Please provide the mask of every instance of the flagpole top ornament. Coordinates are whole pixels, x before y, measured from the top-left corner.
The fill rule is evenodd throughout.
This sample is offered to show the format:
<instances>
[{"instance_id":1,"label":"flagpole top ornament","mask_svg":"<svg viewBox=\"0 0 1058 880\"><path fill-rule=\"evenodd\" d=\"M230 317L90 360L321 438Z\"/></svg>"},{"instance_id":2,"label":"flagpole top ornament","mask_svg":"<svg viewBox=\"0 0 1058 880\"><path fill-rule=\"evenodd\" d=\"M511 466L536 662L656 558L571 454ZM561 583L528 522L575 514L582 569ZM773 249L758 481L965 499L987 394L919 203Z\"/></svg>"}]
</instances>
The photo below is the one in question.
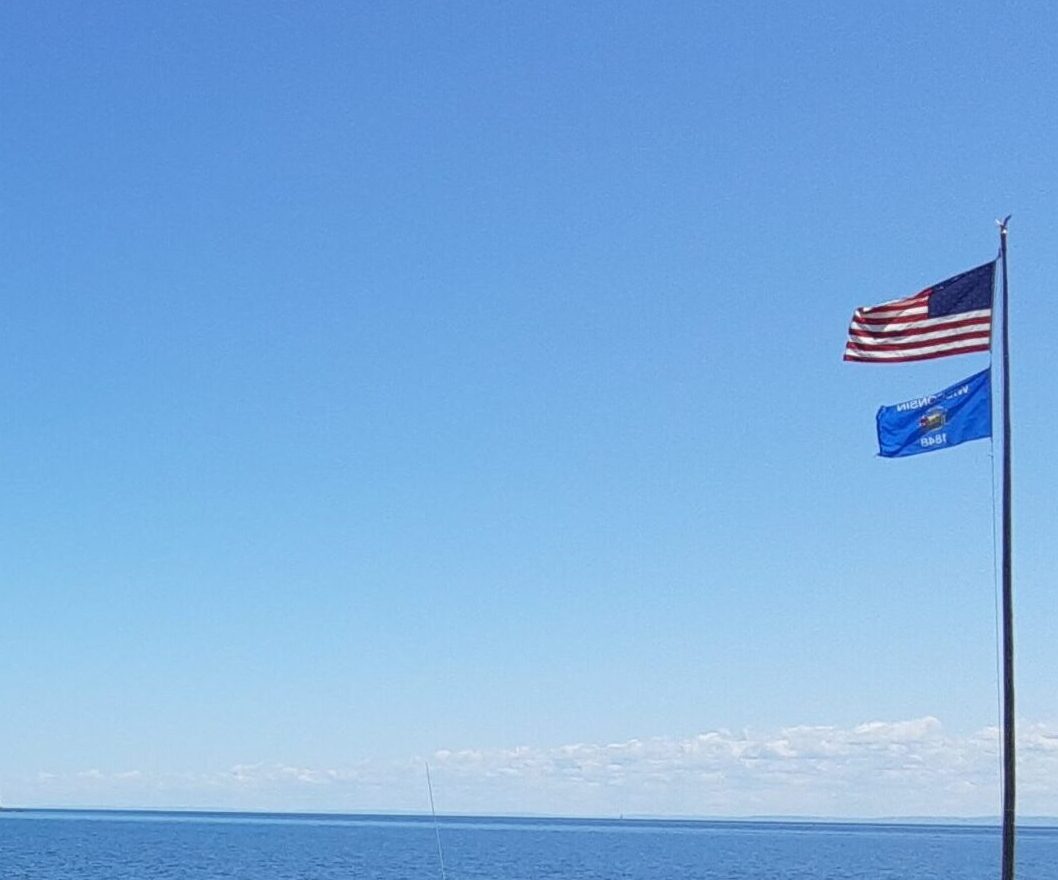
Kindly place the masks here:
<instances>
[{"instance_id":1,"label":"flagpole top ornament","mask_svg":"<svg viewBox=\"0 0 1058 880\"><path fill-rule=\"evenodd\" d=\"M1000 230L1001 235L1005 236L1007 234L1007 230L1008 224L1012 216L1012 213L1001 220L996 218L996 223Z\"/></svg>"}]
</instances>

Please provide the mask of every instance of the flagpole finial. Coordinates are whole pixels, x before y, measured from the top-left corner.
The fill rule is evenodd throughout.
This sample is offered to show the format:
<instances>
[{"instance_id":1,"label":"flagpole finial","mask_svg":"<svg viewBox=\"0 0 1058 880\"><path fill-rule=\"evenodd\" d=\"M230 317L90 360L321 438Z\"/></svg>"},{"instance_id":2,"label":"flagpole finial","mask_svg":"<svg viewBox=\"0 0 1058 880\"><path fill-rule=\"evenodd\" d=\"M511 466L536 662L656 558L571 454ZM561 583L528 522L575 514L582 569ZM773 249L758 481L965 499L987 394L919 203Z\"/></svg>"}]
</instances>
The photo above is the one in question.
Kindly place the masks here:
<instances>
[{"instance_id":1,"label":"flagpole finial","mask_svg":"<svg viewBox=\"0 0 1058 880\"><path fill-rule=\"evenodd\" d=\"M1009 214L1001 220L996 218L996 223L1000 230L1001 235L1005 236L1007 234L1007 230L1008 224L1013 214Z\"/></svg>"}]
</instances>

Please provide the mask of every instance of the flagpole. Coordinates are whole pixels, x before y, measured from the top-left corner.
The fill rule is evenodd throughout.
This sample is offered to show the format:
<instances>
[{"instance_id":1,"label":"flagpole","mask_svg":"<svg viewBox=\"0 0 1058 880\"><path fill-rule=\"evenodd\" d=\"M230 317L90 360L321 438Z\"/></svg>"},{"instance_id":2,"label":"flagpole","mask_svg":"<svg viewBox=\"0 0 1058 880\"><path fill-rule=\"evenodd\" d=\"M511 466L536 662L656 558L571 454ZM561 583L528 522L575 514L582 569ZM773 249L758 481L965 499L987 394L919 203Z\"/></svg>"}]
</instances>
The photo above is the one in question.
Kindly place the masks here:
<instances>
[{"instance_id":1,"label":"flagpole","mask_svg":"<svg viewBox=\"0 0 1058 880\"><path fill-rule=\"evenodd\" d=\"M1007 275L1007 228L1009 216L999 223L1002 278L1002 405L1003 431L1002 490L1002 639L1003 661L1003 779L1002 880L1013 880L1015 857L1015 815L1016 795L1015 772L1015 729L1012 567L1012 501L1010 393L1008 280Z\"/></svg>"}]
</instances>

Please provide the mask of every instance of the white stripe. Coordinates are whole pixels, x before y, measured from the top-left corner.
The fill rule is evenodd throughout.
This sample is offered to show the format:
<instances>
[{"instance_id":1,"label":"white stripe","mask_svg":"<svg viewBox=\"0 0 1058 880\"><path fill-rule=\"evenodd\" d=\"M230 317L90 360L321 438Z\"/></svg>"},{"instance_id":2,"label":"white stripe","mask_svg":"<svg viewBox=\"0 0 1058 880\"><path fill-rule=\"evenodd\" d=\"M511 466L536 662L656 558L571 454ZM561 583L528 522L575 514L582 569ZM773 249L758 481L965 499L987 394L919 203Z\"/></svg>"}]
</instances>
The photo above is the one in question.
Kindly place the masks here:
<instances>
[{"instance_id":1,"label":"white stripe","mask_svg":"<svg viewBox=\"0 0 1058 880\"><path fill-rule=\"evenodd\" d=\"M990 335L990 328L988 324L976 325L929 332L916 333L905 336L894 337L860 336L850 333L847 341L867 345L884 345L888 344L897 345L912 342L919 342L933 340L942 340L956 334L972 333L979 334L981 338L987 339Z\"/></svg>"},{"instance_id":2,"label":"white stripe","mask_svg":"<svg viewBox=\"0 0 1058 880\"><path fill-rule=\"evenodd\" d=\"M868 360L883 360L897 358L916 357L946 351L954 352L967 348L974 348L982 346L986 341L982 339L968 339L931 346L902 348L891 350L867 351L846 347L846 353L852 358Z\"/></svg>"},{"instance_id":3,"label":"white stripe","mask_svg":"<svg viewBox=\"0 0 1058 880\"><path fill-rule=\"evenodd\" d=\"M873 310L857 309L854 313L854 319L866 318L877 319L889 319L908 316L923 315L928 314L928 304L925 303L920 305L911 306L901 309L889 311L878 312Z\"/></svg>"},{"instance_id":4,"label":"white stripe","mask_svg":"<svg viewBox=\"0 0 1058 880\"><path fill-rule=\"evenodd\" d=\"M953 321L973 321L963 328L951 328L951 332L969 332L980 326L988 326L991 321L991 309L973 311L947 316L908 322L880 324L866 324L859 321L854 317L850 329L858 329L869 333L886 332L899 332L910 336L914 336L923 331L928 332L938 325L949 323Z\"/></svg>"},{"instance_id":5,"label":"white stripe","mask_svg":"<svg viewBox=\"0 0 1058 880\"><path fill-rule=\"evenodd\" d=\"M890 309L896 307L905 307L922 302L928 302L929 297L921 294L916 294L910 297L906 297L883 302L879 304L869 306L861 307L861 310L866 311Z\"/></svg>"}]
</instances>

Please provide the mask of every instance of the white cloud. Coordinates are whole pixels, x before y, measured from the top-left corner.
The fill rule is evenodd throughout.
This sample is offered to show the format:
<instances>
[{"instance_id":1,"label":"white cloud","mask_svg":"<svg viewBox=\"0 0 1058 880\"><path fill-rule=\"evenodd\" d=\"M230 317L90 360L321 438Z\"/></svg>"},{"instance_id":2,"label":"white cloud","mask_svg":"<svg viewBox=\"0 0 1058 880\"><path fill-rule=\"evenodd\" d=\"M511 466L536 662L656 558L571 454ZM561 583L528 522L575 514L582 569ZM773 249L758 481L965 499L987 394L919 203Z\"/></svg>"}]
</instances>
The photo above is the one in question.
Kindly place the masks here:
<instances>
[{"instance_id":1,"label":"white cloud","mask_svg":"<svg viewBox=\"0 0 1058 880\"><path fill-rule=\"evenodd\" d=\"M653 814L731 816L764 815L810 815L840 817L994 815L998 807L998 731L991 727L966 735L949 734L937 718L929 717L897 722L872 721L847 728L831 726L799 726L761 733L716 730L684 738L661 737L606 744L578 743L545 748L522 746L505 749L444 749L429 756L439 810L454 813L533 813L579 815ZM304 767L275 763L240 764L223 772L164 774L128 769L110 772L93 769L73 774L42 772L7 784L9 803L30 804L422 812L428 807L422 757L399 762L366 761L341 768ZM1022 724L1019 736L1019 795L1022 814L1058 814L1058 725Z\"/></svg>"}]
</instances>

